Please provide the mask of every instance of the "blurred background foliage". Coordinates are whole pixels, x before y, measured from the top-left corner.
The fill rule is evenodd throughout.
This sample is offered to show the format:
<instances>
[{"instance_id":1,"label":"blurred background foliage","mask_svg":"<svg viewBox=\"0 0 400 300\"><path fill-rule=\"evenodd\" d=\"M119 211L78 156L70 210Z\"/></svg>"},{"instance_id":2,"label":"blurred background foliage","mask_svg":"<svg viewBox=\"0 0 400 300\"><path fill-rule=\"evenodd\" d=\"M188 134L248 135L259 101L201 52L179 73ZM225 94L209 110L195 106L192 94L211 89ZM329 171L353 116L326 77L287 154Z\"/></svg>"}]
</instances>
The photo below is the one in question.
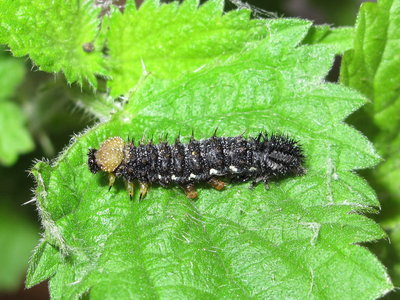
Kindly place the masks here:
<instances>
[{"instance_id":1,"label":"blurred background foliage","mask_svg":"<svg viewBox=\"0 0 400 300\"><path fill-rule=\"evenodd\" d=\"M27 172L35 159L52 159L66 146L72 136L98 121L92 114L80 108L82 101L91 101L97 97L101 97L105 90L100 86L97 96L89 89L67 84L62 74L50 74L36 70L28 58L24 59L13 58L5 48L0 48L0 107L18 111L18 114L0 114L0 124L2 132L0 138L0 295L0 299L48 299L46 282L29 290L24 290L23 281L29 257L40 236L38 216L32 204L22 205L32 198L33 181ZM334 26L353 26L362 0L257 0L247 0L246 4L253 9L255 17L300 17L312 20L317 24L330 24ZM394 265L393 259L397 258L394 248L388 247L387 240L374 245L375 250L387 266ZM231 10L246 3L232 0L226 3L226 10ZM333 81L338 81L338 71L334 71L329 78ZM125 2L120 0L113 3L120 6ZM136 1L140 6L141 0ZM7 151L12 153L7 156Z\"/></svg>"}]
</instances>

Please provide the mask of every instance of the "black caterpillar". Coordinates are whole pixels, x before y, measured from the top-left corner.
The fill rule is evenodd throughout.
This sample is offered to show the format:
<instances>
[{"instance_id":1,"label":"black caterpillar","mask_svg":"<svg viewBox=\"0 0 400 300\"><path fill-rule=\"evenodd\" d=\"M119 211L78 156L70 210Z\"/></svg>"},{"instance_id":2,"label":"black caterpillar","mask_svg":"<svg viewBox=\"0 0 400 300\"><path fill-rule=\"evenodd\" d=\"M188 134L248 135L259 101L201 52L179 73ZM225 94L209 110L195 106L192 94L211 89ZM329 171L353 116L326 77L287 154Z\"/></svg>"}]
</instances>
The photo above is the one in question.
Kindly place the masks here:
<instances>
[{"instance_id":1,"label":"black caterpillar","mask_svg":"<svg viewBox=\"0 0 400 300\"><path fill-rule=\"evenodd\" d=\"M257 138L231 137L218 137L214 134L211 138L196 140L192 137L187 144L182 143L178 138L174 144L169 144L165 141L158 144L149 143L135 146L134 142L125 142L119 137L112 137L103 142L99 150L90 149L88 155L88 165L91 172L95 173L101 170L110 173L109 184L111 189L116 177L123 177L127 183L129 195L132 199L134 191L133 181L140 181L140 200L145 196L150 184L157 184L163 186L179 185L184 188L187 197L192 199L197 197L195 183L207 183L220 191L226 184L217 178L223 177L242 182L252 180L254 185L260 182L267 184L270 179L293 175L302 175L306 171L303 167L304 157L302 150L299 144L293 140L284 136L259 134Z\"/></svg>"}]
</instances>

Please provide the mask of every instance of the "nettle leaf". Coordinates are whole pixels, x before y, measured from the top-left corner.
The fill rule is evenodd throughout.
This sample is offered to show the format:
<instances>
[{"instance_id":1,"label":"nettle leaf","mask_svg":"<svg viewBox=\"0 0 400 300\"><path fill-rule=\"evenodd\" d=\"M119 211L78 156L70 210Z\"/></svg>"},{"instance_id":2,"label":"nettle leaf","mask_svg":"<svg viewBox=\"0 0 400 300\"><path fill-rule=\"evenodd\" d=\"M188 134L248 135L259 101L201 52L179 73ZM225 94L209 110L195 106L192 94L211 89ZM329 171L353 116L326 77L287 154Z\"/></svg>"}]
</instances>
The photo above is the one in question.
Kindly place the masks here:
<instances>
[{"instance_id":1,"label":"nettle leaf","mask_svg":"<svg viewBox=\"0 0 400 300\"><path fill-rule=\"evenodd\" d=\"M344 61L342 69L341 78L342 82L361 91L371 99L373 99L372 105L367 106L368 110L373 116L374 123L381 129L389 131L397 136L400 121L398 120L397 115L400 105L399 87L400 85L400 73L397 71L400 64L400 59L397 55L400 46L397 40L400 35L400 30L398 26L400 22L400 2L391 0L381 0L378 4L374 3L364 3L361 7L357 22L356 33L354 41L354 50L348 52L344 57Z\"/></svg>"},{"instance_id":2,"label":"nettle leaf","mask_svg":"<svg viewBox=\"0 0 400 300\"><path fill-rule=\"evenodd\" d=\"M265 38L267 32L264 20L250 20L250 11L243 9L223 14L224 0L215 0L209 1L199 7L199 0L188 0L180 4L176 1L168 4L160 5L158 0L146 0L138 10L133 0L128 2L123 13L116 9L109 20L109 30L107 36L107 43L112 67L111 74L113 80L108 83L113 96L125 94L131 89L149 73L159 78L170 79L178 78L187 72L201 68L212 62L223 61L232 54L239 53L250 47L255 42Z\"/></svg>"},{"instance_id":3,"label":"nettle leaf","mask_svg":"<svg viewBox=\"0 0 400 300\"><path fill-rule=\"evenodd\" d=\"M0 247L1 251L0 260L0 291L7 291L9 292L17 290L20 286L23 276L27 266L27 262L33 248L38 239L37 228L23 216L15 212L15 208L4 204L7 200L2 197L1 196L0 201Z\"/></svg>"},{"instance_id":4,"label":"nettle leaf","mask_svg":"<svg viewBox=\"0 0 400 300\"><path fill-rule=\"evenodd\" d=\"M33 149L34 145L29 132L25 126L25 117L20 107L15 103L11 101L11 98L14 94L16 89L21 83L25 75L25 68L24 63L20 60L8 57L0 53L0 126L3 130L0 136L0 164L2 165L9 166L15 163L19 155L30 151Z\"/></svg>"},{"instance_id":5,"label":"nettle leaf","mask_svg":"<svg viewBox=\"0 0 400 300\"><path fill-rule=\"evenodd\" d=\"M381 221L384 227L391 230L390 235L392 242L396 243L400 241L398 228L400 220L399 212L400 206L400 171L399 167L400 161L400 139L399 135L400 125L399 115L400 111L400 55L400 2L391 0L381 0L376 3L363 3L357 21L354 49L345 54L341 71L341 80L344 84L356 88L372 100L365 108L364 113L359 115L355 120L356 124L367 133L377 147L384 160L371 175L371 180L377 186L380 196L384 201L384 217ZM400 283L400 263L398 257L392 272L396 283ZM400 245L391 244L397 249Z\"/></svg>"},{"instance_id":6,"label":"nettle leaf","mask_svg":"<svg viewBox=\"0 0 400 300\"><path fill-rule=\"evenodd\" d=\"M21 83L24 78L25 74L25 68L24 64L21 60L17 59L13 59L6 55L3 48L0 45L0 102L8 99L13 96L16 89Z\"/></svg>"},{"instance_id":7,"label":"nettle leaf","mask_svg":"<svg viewBox=\"0 0 400 300\"><path fill-rule=\"evenodd\" d=\"M0 128L4 129L0 136L0 163L6 166L9 166L15 163L19 154L27 153L33 149L34 145L31 137L25 126L26 119L21 110L20 107L13 103L7 101L5 102L0 102Z\"/></svg>"},{"instance_id":8,"label":"nettle leaf","mask_svg":"<svg viewBox=\"0 0 400 300\"><path fill-rule=\"evenodd\" d=\"M104 41L98 33L100 24L99 11L94 5L94 1L84 0L74 0L70 1L60 0L37 0L31 1L22 0L0 1L0 42L9 46L15 56L23 56L28 55L40 70L51 72L63 72L69 82L77 82L81 83L86 79L93 87L97 84L95 74L106 75L105 64L102 52ZM84 48L92 50L85 52Z\"/></svg>"},{"instance_id":9,"label":"nettle leaf","mask_svg":"<svg viewBox=\"0 0 400 300\"><path fill-rule=\"evenodd\" d=\"M50 276L50 292L54 299L69 299L87 295L94 299L161 298L318 298L337 297L377 298L393 288L384 268L373 254L358 243L380 239L386 236L378 225L358 212L374 211L379 204L373 191L353 170L373 166L379 159L369 141L355 130L343 123L343 119L366 101L357 93L343 86L325 83L323 79L332 65L334 52L330 47L300 45L312 24L296 19L265 20L268 35L254 47L217 65L187 75L179 80L166 83L150 75L121 111L116 113L110 121L94 127L75 139L74 143L52 164L41 162L32 169L37 181L37 204L45 231L44 242L51 246L45 255L40 245L27 278L34 277L36 265L40 265L38 280L27 281L31 285ZM199 189L200 198L196 201L189 201L179 188L152 187L144 201L130 200L121 181L109 192L105 174L91 174L86 166L88 148L97 146L109 136L148 138L168 134L171 142L180 132L186 142L193 128L196 138L209 137L217 126L221 136L254 135L262 130L286 134L300 141L305 150L307 175L271 183L269 191L261 185L252 190L248 183L228 185L223 192L203 187ZM57 272L44 273L46 267Z\"/></svg>"},{"instance_id":10,"label":"nettle leaf","mask_svg":"<svg viewBox=\"0 0 400 300\"><path fill-rule=\"evenodd\" d=\"M321 44L333 47L336 51L337 54L342 54L353 47L354 28L350 27L346 27L332 28L328 25L318 25L310 28L308 33L303 42L305 44Z\"/></svg>"}]
</instances>

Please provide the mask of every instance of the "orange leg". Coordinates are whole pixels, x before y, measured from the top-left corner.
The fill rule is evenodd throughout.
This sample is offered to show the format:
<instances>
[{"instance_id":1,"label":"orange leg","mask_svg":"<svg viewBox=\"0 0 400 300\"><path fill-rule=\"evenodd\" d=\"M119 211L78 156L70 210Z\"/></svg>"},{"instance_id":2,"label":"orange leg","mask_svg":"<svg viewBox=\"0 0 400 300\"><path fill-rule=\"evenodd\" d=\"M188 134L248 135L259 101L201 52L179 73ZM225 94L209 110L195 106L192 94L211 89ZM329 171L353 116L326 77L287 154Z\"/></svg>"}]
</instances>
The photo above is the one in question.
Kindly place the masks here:
<instances>
[{"instance_id":1,"label":"orange leg","mask_svg":"<svg viewBox=\"0 0 400 300\"><path fill-rule=\"evenodd\" d=\"M208 184L212 186L213 188L217 190L221 190L225 187L225 183L222 181L215 178L211 178L208 182Z\"/></svg>"},{"instance_id":2,"label":"orange leg","mask_svg":"<svg viewBox=\"0 0 400 300\"><path fill-rule=\"evenodd\" d=\"M186 193L187 198L192 199L194 199L198 197L198 194L194 185L195 184L188 184L188 185L184 187L185 195Z\"/></svg>"}]
</instances>

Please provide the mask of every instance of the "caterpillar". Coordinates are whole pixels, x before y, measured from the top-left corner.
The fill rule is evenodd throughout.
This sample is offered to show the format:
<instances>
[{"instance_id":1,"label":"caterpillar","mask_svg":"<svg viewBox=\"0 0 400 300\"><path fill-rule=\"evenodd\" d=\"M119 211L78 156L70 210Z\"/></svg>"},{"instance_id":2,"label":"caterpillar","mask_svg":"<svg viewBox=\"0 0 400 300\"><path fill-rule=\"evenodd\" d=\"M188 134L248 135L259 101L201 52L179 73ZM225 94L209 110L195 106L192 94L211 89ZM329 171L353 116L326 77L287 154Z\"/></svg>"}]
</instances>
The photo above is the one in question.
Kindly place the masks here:
<instances>
[{"instance_id":1,"label":"caterpillar","mask_svg":"<svg viewBox=\"0 0 400 300\"><path fill-rule=\"evenodd\" d=\"M261 182L267 186L270 180L292 175L301 175L305 173L303 165L305 159L301 146L294 140L284 136L260 133L257 137L245 138L241 135L234 137L216 137L216 131L212 137L200 140L196 140L192 137L188 143L182 143L178 137L172 145L165 140L156 145L152 141L146 144L142 142L136 147L134 141L125 141L119 137L112 137L104 141L98 150L91 148L88 153L88 167L93 174L102 171L109 173L109 189L113 186L116 177L122 177L126 182L129 195L132 200L134 193L134 182L138 181L140 186L140 199L144 198L151 184L155 184L165 187L177 185L183 188L187 197L191 199L197 198L196 184L206 183L218 190L222 190L226 184L221 178L229 179L239 182L252 181L253 186Z\"/></svg>"}]
</instances>

